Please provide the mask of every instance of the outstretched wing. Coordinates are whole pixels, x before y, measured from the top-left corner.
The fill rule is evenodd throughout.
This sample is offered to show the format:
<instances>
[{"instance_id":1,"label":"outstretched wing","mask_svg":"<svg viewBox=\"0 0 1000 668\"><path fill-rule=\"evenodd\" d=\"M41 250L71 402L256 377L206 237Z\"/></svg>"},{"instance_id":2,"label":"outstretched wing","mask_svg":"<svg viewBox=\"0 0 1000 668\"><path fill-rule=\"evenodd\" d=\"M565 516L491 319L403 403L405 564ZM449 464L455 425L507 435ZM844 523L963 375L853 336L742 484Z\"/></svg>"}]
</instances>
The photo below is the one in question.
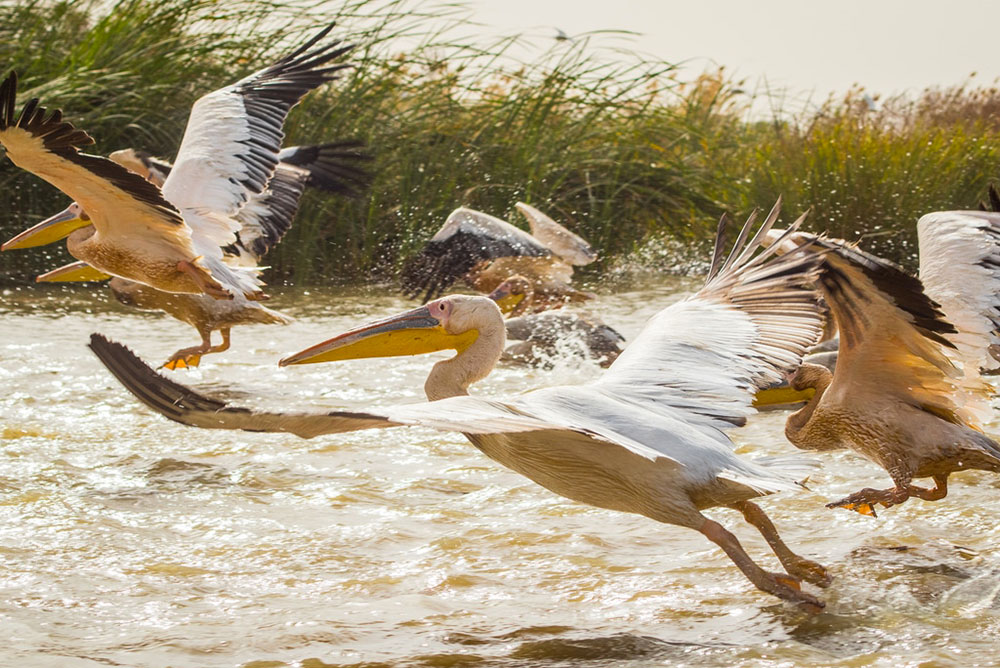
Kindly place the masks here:
<instances>
[{"instance_id":1,"label":"outstretched wing","mask_svg":"<svg viewBox=\"0 0 1000 668\"><path fill-rule=\"evenodd\" d=\"M555 222L552 218L533 207L522 202L517 202L514 207L528 220L532 236L565 261L573 265L582 266L594 262L598 256L589 243L579 236L571 232L563 226Z\"/></svg>"},{"instance_id":2,"label":"outstretched wing","mask_svg":"<svg viewBox=\"0 0 1000 668\"><path fill-rule=\"evenodd\" d=\"M14 113L17 90L17 74L12 72L0 86L0 141L12 162L52 184L81 205L101 234L135 234L137 225L146 233L168 239L169 243L195 255L191 241L191 232L177 209L163 197L159 189L138 175L105 158L81 153L79 148L95 143L87 133L62 120L61 111L55 110L46 117L47 111L36 98L29 101L18 116Z\"/></svg>"},{"instance_id":3,"label":"outstretched wing","mask_svg":"<svg viewBox=\"0 0 1000 668\"><path fill-rule=\"evenodd\" d=\"M780 200L749 244L754 215L748 220L727 259L723 260L724 219L720 224L715 257L706 285L697 294L672 305L655 315L600 379L590 384L611 397L642 405L655 414L681 416L689 424L723 428L742 424L754 410L751 405L754 392L780 379L782 375L797 367L808 348L816 342L822 329L822 317L817 306L818 295L812 285L817 276L819 256L806 248L778 257L771 248L758 253L762 239L777 218Z\"/></svg>"},{"instance_id":4,"label":"outstretched wing","mask_svg":"<svg viewBox=\"0 0 1000 668\"><path fill-rule=\"evenodd\" d=\"M856 396L891 396L953 421L960 419L975 424L988 408L985 402L990 392L983 382L964 378L946 353L955 346L948 339L957 332L936 303L925 294L922 283L893 263L866 252L843 240L823 238L799 232L788 240L794 243L811 243L827 250L819 280L820 288L837 324L840 335L836 372L829 393L846 387Z\"/></svg>"},{"instance_id":5,"label":"outstretched wing","mask_svg":"<svg viewBox=\"0 0 1000 668\"><path fill-rule=\"evenodd\" d=\"M309 173L308 186L336 194L351 197L358 197L369 188L372 182L373 176L364 166L372 162L373 156L367 151L365 142L358 140L344 140L322 144L286 147L279 152L279 160L283 163L300 167Z\"/></svg>"},{"instance_id":6,"label":"outstretched wing","mask_svg":"<svg viewBox=\"0 0 1000 668\"><path fill-rule=\"evenodd\" d=\"M299 48L274 64L231 85L204 96L194 104L174 166L163 186L164 196L181 209L194 231L196 245L206 253L212 244L218 247L233 243L239 226L231 219L253 194L263 193L274 174L283 137L282 126L289 111L308 92L331 79L347 65L334 62L351 48L336 41L314 48L332 29L332 24Z\"/></svg>"},{"instance_id":7,"label":"outstretched wing","mask_svg":"<svg viewBox=\"0 0 1000 668\"><path fill-rule=\"evenodd\" d=\"M441 229L431 238L420 252L405 265L401 276L405 294L413 298L423 292L425 301L433 299L483 261L512 256L549 257L553 254L550 249L525 232L502 220L481 212L462 207L452 212Z\"/></svg>"},{"instance_id":8,"label":"outstretched wing","mask_svg":"<svg viewBox=\"0 0 1000 668\"><path fill-rule=\"evenodd\" d=\"M950 323L955 326L957 332L947 337L955 346L967 376L977 376L980 368L992 370L1000 367L1000 251L1000 213L973 211L949 211L931 213L921 217L917 224L920 253L919 275L927 295L938 303Z\"/></svg>"},{"instance_id":9,"label":"outstretched wing","mask_svg":"<svg viewBox=\"0 0 1000 668\"><path fill-rule=\"evenodd\" d=\"M442 430L481 434L531 431L563 428L526 414L510 405L499 402L464 396L437 401L391 407L369 412L285 412L263 411L231 406L222 401L202 395L161 375L144 363L127 348L98 334L93 334L89 346L115 377L143 403L170 419L191 426L265 432L286 432L309 438L319 435L404 425L418 425Z\"/></svg>"}]
</instances>

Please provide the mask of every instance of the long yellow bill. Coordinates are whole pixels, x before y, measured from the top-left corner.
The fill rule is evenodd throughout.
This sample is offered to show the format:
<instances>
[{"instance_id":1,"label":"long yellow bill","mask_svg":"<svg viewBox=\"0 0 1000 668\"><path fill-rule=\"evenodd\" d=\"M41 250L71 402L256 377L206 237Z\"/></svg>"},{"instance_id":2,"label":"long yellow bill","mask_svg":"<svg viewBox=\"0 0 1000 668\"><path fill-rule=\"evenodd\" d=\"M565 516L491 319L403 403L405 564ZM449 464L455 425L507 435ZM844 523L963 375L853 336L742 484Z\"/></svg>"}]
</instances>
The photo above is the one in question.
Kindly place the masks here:
<instances>
[{"instance_id":1,"label":"long yellow bill","mask_svg":"<svg viewBox=\"0 0 1000 668\"><path fill-rule=\"evenodd\" d=\"M82 211L78 205L75 203L63 211L20 233L0 246L0 250L10 250L27 248L45 245L56 242L68 236L75 230L91 224L90 219Z\"/></svg>"},{"instance_id":2,"label":"long yellow bill","mask_svg":"<svg viewBox=\"0 0 1000 668\"><path fill-rule=\"evenodd\" d=\"M279 361L279 366L379 357L414 355L450 349L461 352L475 341L480 333L474 329L458 334L448 333L438 319L431 314L427 307L421 307L404 313L358 327L333 338L287 357Z\"/></svg>"},{"instance_id":3,"label":"long yellow bill","mask_svg":"<svg viewBox=\"0 0 1000 668\"><path fill-rule=\"evenodd\" d=\"M79 260L78 262L70 263L40 275L35 278L36 282L86 282L103 281L111 278L111 276L94 268L85 262Z\"/></svg>"},{"instance_id":4,"label":"long yellow bill","mask_svg":"<svg viewBox=\"0 0 1000 668\"><path fill-rule=\"evenodd\" d=\"M513 293L509 285L509 281L504 281L492 292L487 296L496 303L504 315L511 313L526 296L523 292L519 293Z\"/></svg>"},{"instance_id":5,"label":"long yellow bill","mask_svg":"<svg viewBox=\"0 0 1000 668\"><path fill-rule=\"evenodd\" d=\"M796 390L788 385L779 385L757 391L753 401L753 406L757 408L772 407L801 403L809 401L815 395L815 388L808 388L804 390Z\"/></svg>"}]
</instances>

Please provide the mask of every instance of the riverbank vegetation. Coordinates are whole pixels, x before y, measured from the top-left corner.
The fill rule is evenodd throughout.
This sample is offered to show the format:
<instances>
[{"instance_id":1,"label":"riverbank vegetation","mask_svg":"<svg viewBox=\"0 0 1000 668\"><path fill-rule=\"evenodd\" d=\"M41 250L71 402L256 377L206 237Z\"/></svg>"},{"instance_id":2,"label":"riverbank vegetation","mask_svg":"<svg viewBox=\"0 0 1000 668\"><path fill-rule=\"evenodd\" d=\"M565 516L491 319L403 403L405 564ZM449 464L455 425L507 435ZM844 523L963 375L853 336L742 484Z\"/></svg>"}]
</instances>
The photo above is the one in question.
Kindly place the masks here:
<instances>
[{"instance_id":1,"label":"riverbank vegetation","mask_svg":"<svg viewBox=\"0 0 1000 668\"><path fill-rule=\"evenodd\" d=\"M357 45L350 59L353 65L337 82L313 93L293 113L286 127L289 145L350 137L365 140L375 156L371 191L353 201L310 193L288 238L268 257L270 282L314 283L346 280L391 280L400 263L434 232L450 211L461 204L514 220L514 202L529 201L590 240L604 253L595 273L642 259L653 270L685 264L686 258L647 252L649 248L694 249L706 242L723 210L741 217L754 206L768 206L781 193L789 219L809 207L811 228L850 238L867 235L871 249L912 266L916 219L926 211L975 206L1000 173L1000 91L970 85L884 100L859 88L820 104L762 114L740 84L721 71L686 80L675 66L621 50L614 34L557 39L554 34L486 39L487 28L469 23L464 7L417 0L348 0L340 2L247 0L135 0L74 2L16 0L0 3L0 64L21 74L24 100L37 95L95 137L99 154L132 145L171 159L192 103L200 95L261 67L334 18L344 40ZM3 159L0 163L0 236L6 238L66 205L65 196ZM20 282L70 259L62 246L0 254L2 280Z\"/></svg>"}]
</instances>

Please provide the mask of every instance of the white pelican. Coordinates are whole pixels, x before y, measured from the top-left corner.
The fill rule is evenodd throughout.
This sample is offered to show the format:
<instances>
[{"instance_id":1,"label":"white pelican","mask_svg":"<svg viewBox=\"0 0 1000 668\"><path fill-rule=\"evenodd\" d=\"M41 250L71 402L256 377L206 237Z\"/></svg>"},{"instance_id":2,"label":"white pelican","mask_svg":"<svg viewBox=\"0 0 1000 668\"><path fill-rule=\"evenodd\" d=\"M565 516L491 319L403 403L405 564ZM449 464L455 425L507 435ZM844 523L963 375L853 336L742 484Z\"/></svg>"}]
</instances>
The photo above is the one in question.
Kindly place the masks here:
<instances>
[{"instance_id":1,"label":"white pelican","mask_svg":"<svg viewBox=\"0 0 1000 668\"><path fill-rule=\"evenodd\" d=\"M108 368L137 398L172 420L199 427L294 433L303 437L400 425L420 425L464 433L481 452L563 497L602 508L632 513L697 530L719 546L757 587L776 596L817 610L823 603L800 588L800 578L823 586L830 578L823 566L796 555L782 542L773 524L751 499L780 490L795 490L801 462L752 462L735 455L725 430L746 421L753 392L798 364L805 349L817 340L822 323L815 304L816 253L804 250L778 257L770 250L755 255L760 235L747 244L750 221L727 258L719 242L706 286L696 294L656 314L632 344L599 379L582 386L550 387L503 400L467 396L469 386L488 375L500 356L505 342L503 318L497 305L486 297L452 295L399 315L362 326L282 360L281 365L411 354L454 348L457 356L435 363L424 386L429 402L361 412L282 413L235 407L198 394L157 374L122 346L94 334L90 346ZM763 534L788 574L766 572L749 557L734 535L700 511L720 506L736 509ZM761 229L766 231L777 215L776 206Z\"/></svg>"},{"instance_id":2,"label":"white pelican","mask_svg":"<svg viewBox=\"0 0 1000 668\"><path fill-rule=\"evenodd\" d=\"M514 275L526 276L532 281L534 292L533 306L537 311L570 302L580 302L592 298L592 294L576 290L570 286L574 265L586 265L596 260L597 256L588 243L533 207L519 201L515 206L529 222L532 232L528 234L507 222L479 211L461 207L450 214L441 229L429 240L420 253L408 261L401 275L405 293L413 298L424 292L424 301L439 296L456 281L463 278L476 290L487 293L495 289L500 283Z\"/></svg>"},{"instance_id":3,"label":"white pelican","mask_svg":"<svg viewBox=\"0 0 1000 668\"><path fill-rule=\"evenodd\" d=\"M282 151L287 156L294 156L298 166L280 162L266 190L252 197L236 216L241 225L236 243L224 249L226 261L255 267L264 255L282 238L293 222L305 187L310 184L325 191L353 194L370 179L369 175L355 164L371 159L359 142L349 141L297 147ZM293 320L288 316L251 301L220 301L207 296L164 292L141 283L113 277L109 285L118 302L146 310L161 310L194 327L202 338L200 344L178 350L162 365L169 369L199 366L202 355L229 350L232 326L244 324L288 324ZM171 170L170 163L150 158L142 153L129 149L112 154L112 158L153 181L164 178ZM108 277L78 261L37 277L39 282L57 282L104 279ZM213 347L211 337L214 330L220 330L222 343Z\"/></svg>"},{"instance_id":4,"label":"white pelican","mask_svg":"<svg viewBox=\"0 0 1000 668\"><path fill-rule=\"evenodd\" d=\"M1000 444L984 434L975 420L986 411L992 390L978 375L979 354L975 355L966 374L949 359L948 350L955 350L962 332L947 321L936 303L925 294L921 281L889 262L865 252L846 242L797 232L781 242L786 249L805 242L830 249L818 282L841 335L835 372L817 364L805 364L790 378L793 389L816 392L806 405L787 419L785 434L796 447L809 450L851 449L885 468L895 486L882 490L867 488L828 505L874 515L876 502L890 508L912 497L935 501L946 496L948 475L967 468L1000 472ZM931 489L915 486L911 480L930 476L936 485Z\"/></svg>"},{"instance_id":5,"label":"white pelican","mask_svg":"<svg viewBox=\"0 0 1000 668\"><path fill-rule=\"evenodd\" d=\"M112 161L78 152L80 147L94 143L86 133L63 121L59 110L47 117L37 99L29 101L19 117L14 116L17 76L12 72L0 88L0 140L12 162L48 181L75 200L67 210L6 242L3 250L43 244L66 237L69 253L104 273L135 280L169 292L202 293L223 299L235 294L260 299L259 282L252 271L234 269L222 261L222 248L234 242L239 225L234 218L252 194L265 190L278 163L284 118L305 93L331 79L347 65L333 63L349 49L336 41L309 51L332 29L331 25L298 49L271 66L199 99L193 107L174 168L160 189Z\"/></svg>"},{"instance_id":6,"label":"white pelican","mask_svg":"<svg viewBox=\"0 0 1000 668\"><path fill-rule=\"evenodd\" d=\"M562 310L537 313L526 313L526 306L530 306L533 296L532 284L527 278L517 275L504 281L488 296L498 304L504 314L509 312L512 317L505 320L506 335L508 340L517 342L506 348L501 360L535 365L548 363L564 350L570 350L577 354L594 359L606 367L616 359L625 340L623 336L596 317Z\"/></svg>"}]
</instances>

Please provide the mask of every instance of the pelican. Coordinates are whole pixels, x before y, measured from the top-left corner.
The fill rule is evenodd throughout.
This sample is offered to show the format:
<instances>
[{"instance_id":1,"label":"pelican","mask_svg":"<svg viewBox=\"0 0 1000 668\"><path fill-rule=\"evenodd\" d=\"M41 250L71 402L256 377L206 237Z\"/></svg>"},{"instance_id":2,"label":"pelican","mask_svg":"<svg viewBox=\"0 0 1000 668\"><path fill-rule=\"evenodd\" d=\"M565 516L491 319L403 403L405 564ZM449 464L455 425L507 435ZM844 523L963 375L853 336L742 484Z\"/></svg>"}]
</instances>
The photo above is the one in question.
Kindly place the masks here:
<instances>
[{"instance_id":1,"label":"pelican","mask_svg":"<svg viewBox=\"0 0 1000 668\"><path fill-rule=\"evenodd\" d=\"M778 257L771 249L756 254L762 235L777 217L777 205L750 243L751 218L728 256L723 253L720 234L706 285L698 293L659 312L601 378L584 385L543 388L506 400L468 396L468 387L488 375L504 350L504 321L497 303L483 296L451 295L393 317L366 324L281 360L283 365L414 354L450 349L458 354L435 364L424 385L429 402L362 412L275 412L237 407L203 396L156 373L124 347L94 334L90 346L111 372L143 402L172 420L199 427L293 433L303 437L401 425L420 425L462 433L487 456L566 498L602 508L633 513L698 531L724 551L753 584L764 591L816 611L824 603L799 587L802 579L823 586L830 580L823 566L792 553L763 511L751 500L769 493L800 488L801 461L750 461L736 456L725 430L746 421L753 391L798 365L806 348L815 342L822 325L813 288L819 257L808 248ZM735 509L766 538L787 573L769 573L753 561L733 534L701 511L718 506Z\"/></svg>"},{"instance_id":2,"label":"pelican","mask_svg":"<svg viewBox=\"0 0 1000 668\"><path fill-rule=\"evenodd\" d=\"M281 127L288 112L307 92L333 78L346 65L333 62L349 50L337 41L309 50L331 31L332 25L277 63L233 84L200 98L193 107L175 165L161 189L112 161L78 152L81 147L94 143L90 136L63 120L59 110L47 116L36 98L28 102L19 116L14 117L17 76L12 72L0 88L0 140L12 162L56 186L75 201L67 210L4 243L3 250L46 244L66 236L69 253L100 271L153 286L166 292L205 293L221 300L235 295L255 299L263 297L254 271L233 268L223 262L222 248L233 243L240 224L234 218L252 195L265 190L274 173L283 134Z\"/></svg>"},{"instance_id":3,"label":"pelican","mask_svg":"<svg viewBox=\"0 0 1000 668\"><path fill-rule=\"evenodd\" d=\"M891 507L914 497L930 501L946 497L948 475L959 470L976 469L1000 472L1000 444L983 433L977 418L987 413L992 389L979 377L978 366L984 349L969 345L970 353L961 349L966 332L948 322L936 303L926 294L920 281L891 263L859 249L844 241L796 232L780 243L787 249L800 243L829 249L818 284L841 333L835 372L816 364L804 364L790 377L793 390L815 392L806 405L786 419L785 435L796 447L808 450L851 449L886 469L894 487L880 490L866 488L828 505L875 516L875 504ZM912 484L913 479L931 477L935 486L929 489ZM949 350L966 357L965 371L949 357ZM932 224L955 219L953 215L921 219ZM991 275L998 267L988 262L980 267ZM953 262L942 247L937 249L946 261ZM975 292L983 286L965 286Z\"/></svg>"},{"instance_id":4,"label":"pelican","mask_svg":"<svg viewBox=\"0 0 1000 668\"><path fill-rule=\"evenodd\" d=\"M370 156L361 150L362 144L351 140L312 146L289 147L281 152L297 162L298 166L281 161L265 192L252 197L236 216L241 224L236 243L225 250L225 260L254 267L271 247L277 244L290 227L298 209L300 199L307 184L331 192L354 194L370 177L354 163L370 160ZM244 324L288 324L293 320L288 316L251 301L219 301L207 296L164 292L141 283L115 277L110 280L111 292L120 303L146 310L161 310L194 327L201 337L200 345L179 349L162 365L169 369L197 367L203 355L229 350L232 326ZM112 153L111 158L154 181L165 178L172 168L169 163L130 149ZM59 282L109 278L78 261L37 277L39 282ZM212 332L219 330L223 340L218 346L211 343Z\"/></svg>"},{"instance_id":5,"label":"pelican","mask_svg":"<svg viewBox=\"0 0 1000 668\"><path fill-rule=\"evenodd\" d=\"M982 373L994 375L1000 370L1000 296L1000 211L960 211L935 212L924 215L917 222L919 253L919 277L924 293L938 305L946 320L955 327L955 331L942 334L952 344L944 352L961 367L968 383L975 384ZM758 396L759 404L766 405L786 402L793 403L810 398L780 386ZM820 364L834 372L837 357L835 353L805 361ZM1000 194L991 186L990 201L1000 209ZM823 350L837 351L838 338L828 340L832 346ZM827 328L835 332L834 320L830 317ZM811 352L821 353L819 346Z\"/></svg>"},{"instance_id":6,"label":"pelican","mask_svg":"<svg viewBox=\"0 0 1000 668\"><path fill-rule=\"evenodd\" d=\"M533 295L532 283L526 278L517 274L503 282L489 295L506 314L509 310L511 317L505 321L506 339L518 342L506 348L501 360L531 364L544 364L560 353L563 344L570 344L571 350L598 361L604 367L609 366L621 352L621 345L625 340L622 335L593 316L571 313L561 310L557 312L525 313L525 304L530 305Z\"/></svg>"},{"instance_id":7,"label":"pelican","mask_svg":"<svg viewBox=\"0 0 1000 668\"><path fill-rule=\"evenodd\" d=\"M568 302L581 302L593 298L592 294L570 287L574 266L587 265L598 258L588 243L533 207L519 201L515 206L529 222L532 233L527 233L500 219L462 206L450 214L442 227L416 256L409 261L402 272L404 291L413 298L423 292L425 302L440 295L460 277L479 292L489 293L505 280L515 275L527 276L532 282L534 295L532 305L535 310L557 307Z\"/></svg>"}]
</instances>

